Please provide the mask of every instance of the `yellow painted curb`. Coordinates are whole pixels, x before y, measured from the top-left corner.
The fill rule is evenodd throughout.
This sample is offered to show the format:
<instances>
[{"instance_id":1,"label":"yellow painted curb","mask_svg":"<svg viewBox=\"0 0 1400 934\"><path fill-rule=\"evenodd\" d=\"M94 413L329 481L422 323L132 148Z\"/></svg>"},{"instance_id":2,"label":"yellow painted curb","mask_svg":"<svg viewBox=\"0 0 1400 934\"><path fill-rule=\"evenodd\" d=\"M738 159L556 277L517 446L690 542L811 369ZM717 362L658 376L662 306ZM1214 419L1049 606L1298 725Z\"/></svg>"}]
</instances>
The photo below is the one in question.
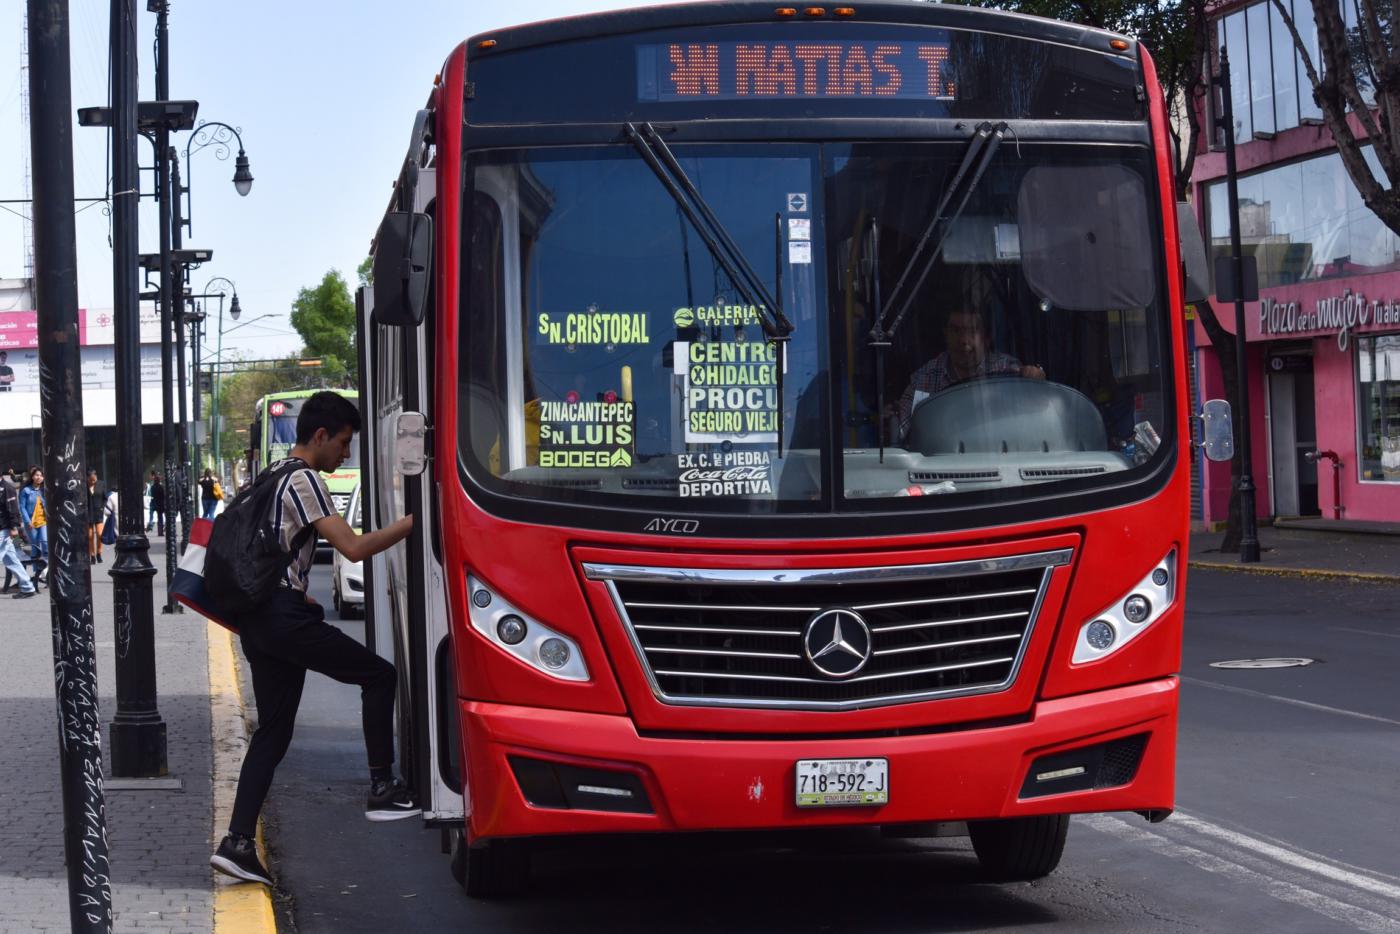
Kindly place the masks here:
<instances>
[{"instance_id":1,"label":"yellow painted curb","mask_svg":"<svg viewBox=\"0 0 1400 934\"><path fill-rule=\"evenodd\" d=\"M247 726L230 631L209 621L207 635L212 744L213 810L210 842L213 847L222 839L230 817L242 761L247 745ZM261 884L236 880L211 869L213 877L213 934L277 934L275 915L268 887ZM258 828L257 841L260 858L267 864L260 823Z\"/></svg>"},{"instance_id":2,"label":"yellow painted curb","mask_svg":"<svg viewBox=\"0 0 1400 934\"><path fill-rule=\"evenodd\" d=\"M1316 579L1349 580L1357 580L1377 583L1400 584L1400 575L1387 574L1372 572L1344 571L1310 568L1289 568L1266 565L1192 560L1187 563L1190 568L1233 571L1256 574L1280 576L1293 576Z\"/></svg>"}]
</instances>

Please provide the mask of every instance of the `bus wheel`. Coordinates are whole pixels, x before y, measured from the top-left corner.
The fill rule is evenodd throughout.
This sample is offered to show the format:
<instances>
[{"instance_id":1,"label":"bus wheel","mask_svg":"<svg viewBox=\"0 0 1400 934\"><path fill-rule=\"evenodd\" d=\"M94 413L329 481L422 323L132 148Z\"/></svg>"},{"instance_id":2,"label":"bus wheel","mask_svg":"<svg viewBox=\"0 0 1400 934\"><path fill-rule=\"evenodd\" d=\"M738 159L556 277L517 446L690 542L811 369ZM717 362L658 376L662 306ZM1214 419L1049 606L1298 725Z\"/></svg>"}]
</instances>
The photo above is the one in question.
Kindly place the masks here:
<instances>
[{"instance_id":1,"label":"bus wheel","mask_svg":"<svg viewBox=\"0 0 1400 934\"><path fill-rule=\"evenodd\" d=\"M1000 820L968 822L969 835L980 864L986 874L999 881L1031 880L1043 877L1054 871L1061 859L1069 825L1069 815L1048 815Z\"/></svg>"},{"instance_id":2,"label":"bus wheel","mask_svg":"<svg viewBox=\"0 0 1400 934\"><path fill-rule=\"evenodd\" d=\"M522 894L527 890L531 859L526 841L506 839L491 840L472 846L464 833L454 833L451 873L469 897L488 899L513 896Z\"/></svg>"}]
</instances>

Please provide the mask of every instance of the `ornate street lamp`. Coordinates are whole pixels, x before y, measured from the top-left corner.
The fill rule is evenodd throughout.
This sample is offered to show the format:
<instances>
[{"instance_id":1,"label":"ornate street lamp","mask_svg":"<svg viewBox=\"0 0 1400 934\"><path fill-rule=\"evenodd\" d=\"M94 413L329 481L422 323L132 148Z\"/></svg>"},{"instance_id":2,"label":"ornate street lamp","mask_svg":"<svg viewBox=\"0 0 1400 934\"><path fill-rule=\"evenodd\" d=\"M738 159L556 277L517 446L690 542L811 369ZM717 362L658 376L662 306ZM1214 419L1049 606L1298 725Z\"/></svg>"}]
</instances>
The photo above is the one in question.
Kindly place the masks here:
<instances>
[{"instance_id":1,"label":"ornate street lamp","mask_svg":"<svg viewBox=\"0 0 1400 934\"><path fill-rule=\"evenodd\" d=\"M192 134L186 146L185 161L187 184L180 188L179 193L184 195L185 209L179 221L188 233L192 233L192 154L213 146L215 157L226 161L231 151L230 141L237 140L238 151L235 160L235 170L232 181L239 196L246 196L250 193L254 179L243 145L239 129L219 121L207 121L201 123Z\"/></svg>"},{"instance_id":2,"label":"ornate street lamp","mask_svg":"<svg viewBox=\"0 0 1400 934\"><path fill-rule=\"evenodd\" d=\"M219 310L218 339L216 349L217 368L214 375L212 409L213 434L214 438L214 459L216 472L222 479L221 439L219 403L220 405L220 379L222 368L222 354L224 295L222 288L219 292ZM232 291L232 299L229 310L230 316L236 321L242 312L236 283L225 277L213 277L206 283L202 291L211 294L211 287L216 284L227 285Z\"/></svg>"}]
</instances>

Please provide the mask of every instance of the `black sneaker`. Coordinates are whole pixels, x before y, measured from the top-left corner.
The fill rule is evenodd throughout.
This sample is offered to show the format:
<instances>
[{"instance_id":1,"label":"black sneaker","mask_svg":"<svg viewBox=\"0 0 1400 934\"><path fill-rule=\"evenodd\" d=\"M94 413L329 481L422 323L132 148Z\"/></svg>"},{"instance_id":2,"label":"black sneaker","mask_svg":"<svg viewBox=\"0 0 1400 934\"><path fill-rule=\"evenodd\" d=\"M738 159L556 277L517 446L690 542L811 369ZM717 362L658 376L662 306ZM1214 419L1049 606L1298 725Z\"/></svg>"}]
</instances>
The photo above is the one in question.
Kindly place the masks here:
<instances>
[{"instance_id":1,"label":"black sneaker","mask_svg":"<svg viewBox=\"0 0 1400 934\"><path fill-rule=\"evenodd\" d=\"M210 859L210 865L221 872L239 879L273 885L270 875L259 860L254 842L251 838L244 837L237 840L227 834L221 842L216 852Z\"/></svg>"},{"instance_id":2,"label":"black sneaker","mask_svg":"<svg viewBox=\"0 0 1400 934\"><path fill-rule=\"evenodd\" d=\"M401 779L396 778L391 781L380 781L372 782L365 813L368 820L378 822L391 821L412 817L421 814L421 807L415 802L411 793Z\"/></svg>"},{"instance_id":3,"label":"black sneaker","mask_svg":"<svg viewBox=\"0 0 1400 934\"><path fill-rule=\"evenodd\" d=\"M35 596L37 589L36 590L26 591L22 591L12 594L12 599L26 599Z\"/></svg>"}]
</instances>

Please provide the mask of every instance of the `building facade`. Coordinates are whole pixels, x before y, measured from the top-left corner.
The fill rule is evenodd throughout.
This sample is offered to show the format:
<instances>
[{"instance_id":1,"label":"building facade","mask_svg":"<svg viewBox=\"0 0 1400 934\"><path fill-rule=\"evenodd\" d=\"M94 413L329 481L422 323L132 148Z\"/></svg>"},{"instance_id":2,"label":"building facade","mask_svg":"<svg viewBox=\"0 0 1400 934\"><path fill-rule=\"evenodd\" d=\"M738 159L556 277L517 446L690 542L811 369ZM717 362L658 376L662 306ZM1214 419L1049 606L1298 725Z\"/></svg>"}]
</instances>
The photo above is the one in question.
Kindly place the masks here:
<instances>
[{"instance_id":1,"label":"building facade","mask_svg":"<svg viewBox=\"0 0 1400 934\"><path fill-rule=\"evenodd\" d=\"M1261 518L1305 516L1364 521L1400 521L1400 238L1366 208L1345 169L1313 96L1306 71L1285 24L1271 0L1218 4L1213 15L1215 50L1227 49L1232 75L1230 91L1237 151L1240 232L1243 250L1257 260L1261 300L1246 304L1245 333L1257 510ZM1193 177L1194 199L1210 256L1229 255L1230 234L1224 153L1215 140L1203 139ZM1206 521L1224 520L1230 492L1228 464L1205 467L1202 510ZM1203 328L1196 324L1198 390L1203 399L1224 394L1217 359ZM1313 61L1321 67L1309 0L1291 0L1292 14ZM1234 332L1234 305L1212 301L1222 326ZM1355 4L1341 3L1349 29L1355 26ZM1382 183L1385 179L1368 149L1367 156Z\"/></svg>"},{"instance_id":2,"label":"building facade","mask_svg":"<svg viewBox=\"0 0 1400 934\"><path fill-rule=\"evenodd\" d=\"M41 463L41 415L38 349L38 325L29 279L0 279L0 470L13 465L22 468ZM120 445L116 430L115 318L111 309L79 309L79 331L86 451L89 466L97 470L104 483L117 477ZM159 313L153 306L141 306L141 406L144 461L161 471L161 427L163 423Z\"/></svg>"}]
</instances>

